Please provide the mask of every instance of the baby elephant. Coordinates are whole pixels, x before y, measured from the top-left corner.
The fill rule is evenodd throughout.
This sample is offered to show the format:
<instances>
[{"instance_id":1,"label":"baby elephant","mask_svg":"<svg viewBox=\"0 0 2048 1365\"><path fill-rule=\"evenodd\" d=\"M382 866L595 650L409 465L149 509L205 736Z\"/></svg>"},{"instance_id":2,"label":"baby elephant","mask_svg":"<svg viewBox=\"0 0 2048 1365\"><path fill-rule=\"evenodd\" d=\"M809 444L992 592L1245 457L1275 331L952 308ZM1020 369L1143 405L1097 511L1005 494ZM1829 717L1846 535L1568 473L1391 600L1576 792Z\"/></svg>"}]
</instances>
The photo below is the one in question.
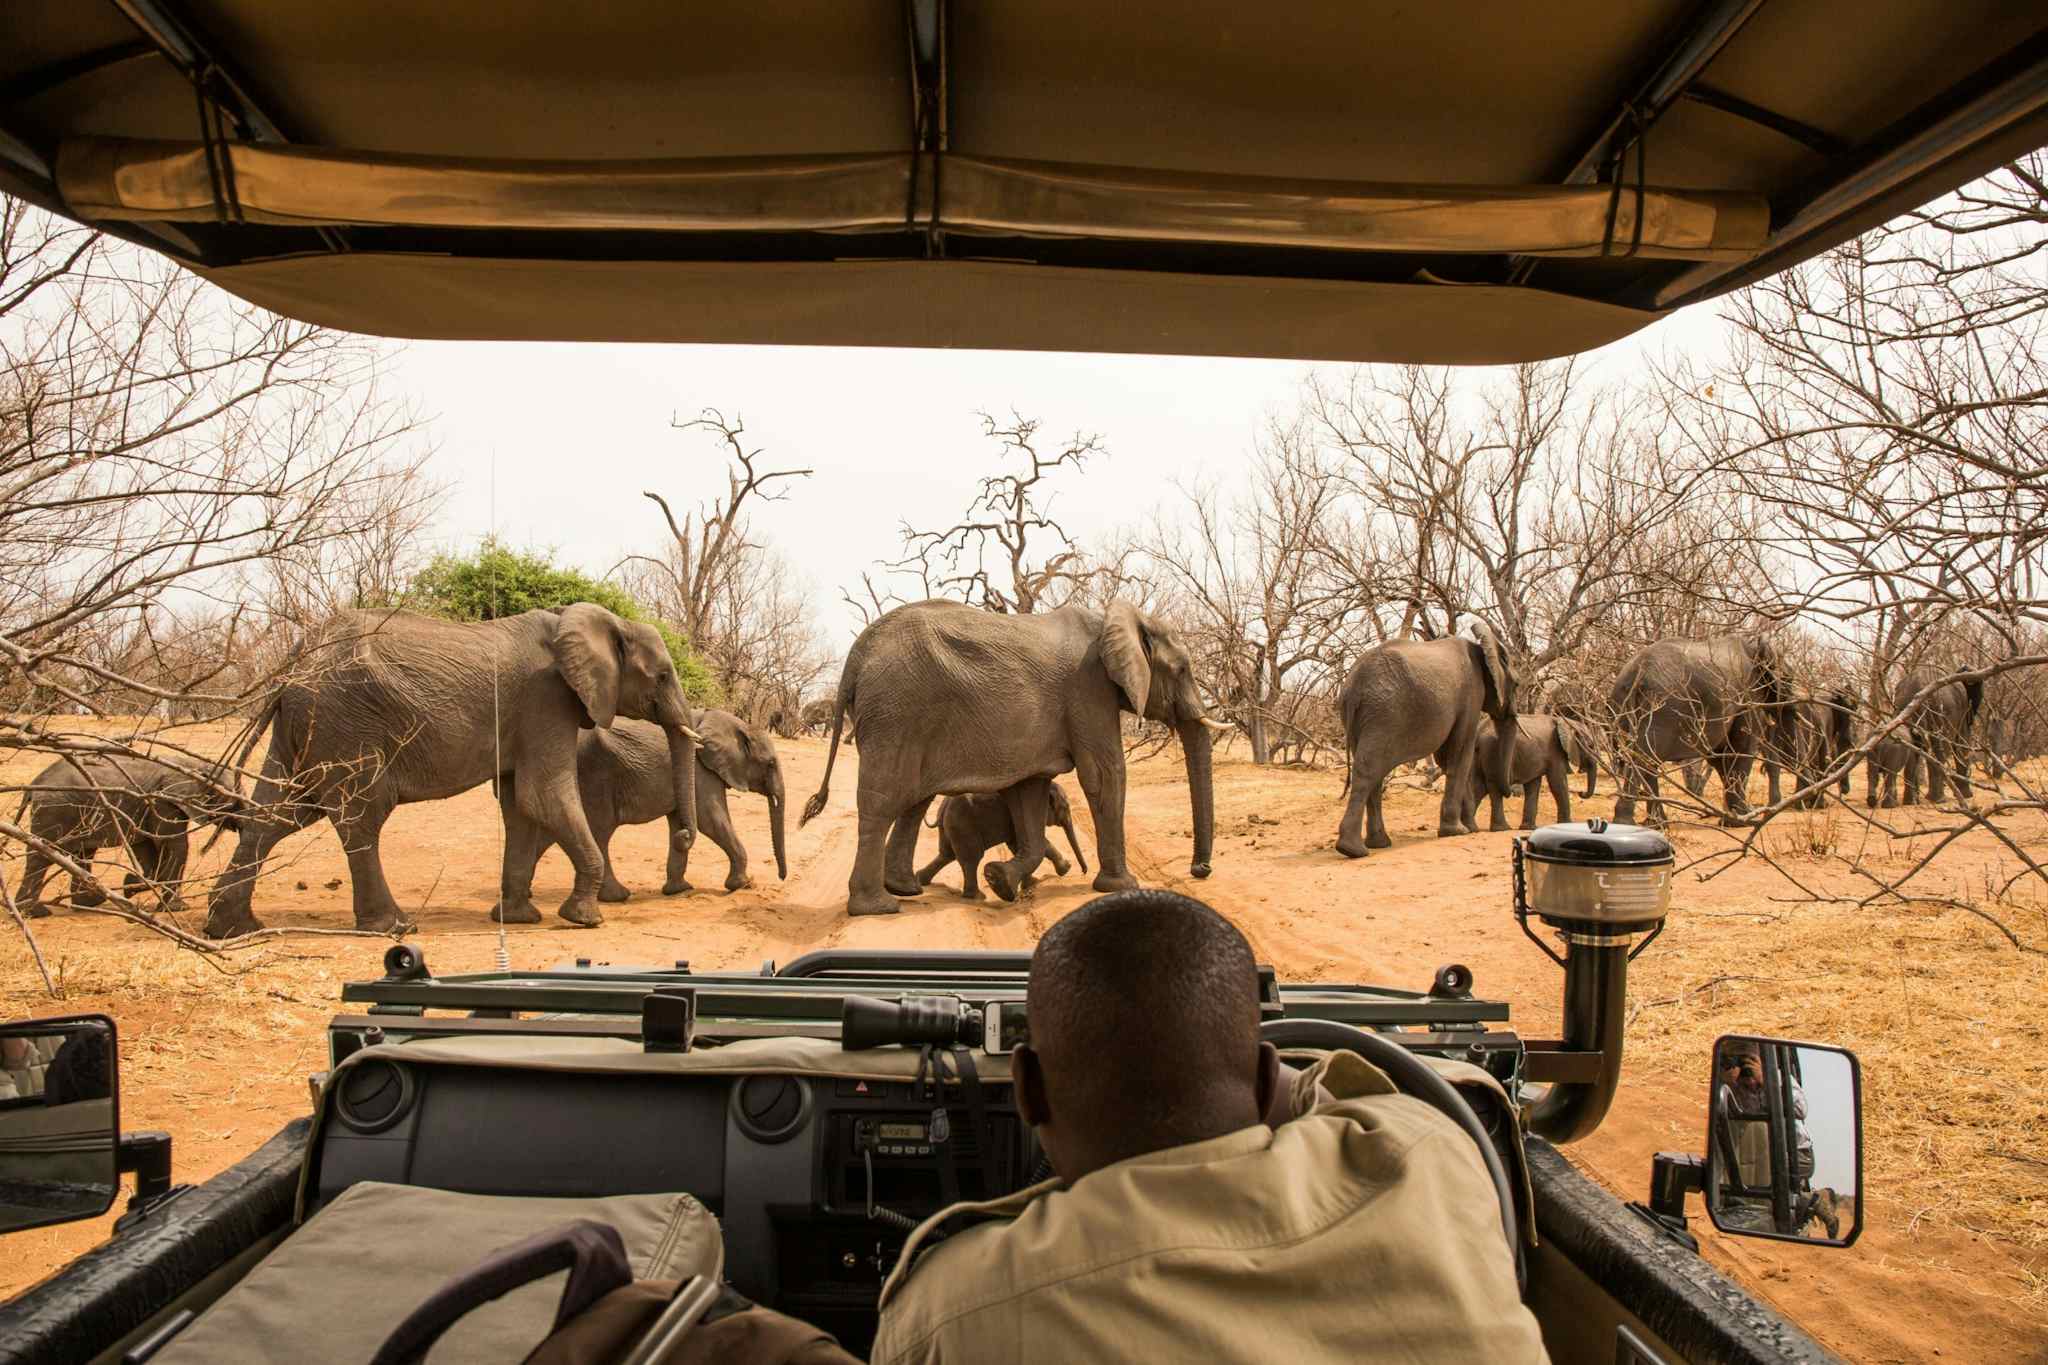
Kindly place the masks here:
<instances>
[{"instance_id":1,"label":"baby elephant","mask_svg":"<svg viewBox=\"0 0 2048 1365\"><path fill-rule=\"evenodd\" d=\"M963 875L962 896L971 900L982 899L979 883L981 862L986 850L999 844L1017 848L1013 823L1005 793L947 796L940 805L934 824L940 833L937 857L916 873L920 886L929 884L949 863L958 861ZM1068 799L1058 783L1048 781L1048 823L1064 830L1082 873L1089 869L1080 848ZM1018 891L1031 886L1035 879L1025 875L1021 887L1011 887L999 872L1000 864L992 864L988 871L990 888L1005 900L1014 900ZM1070 865L1048 842L1045 856L1052 862L1057 875L1066 876Z\"/></svg>"},{"instance_id":2,"label":"baby elephant","mask_svg":"<svg viewBox=\"0 0 2048 1365\"><path fill-rule=\"evenodd\" d=\"M1913 804L1920 786L1923 764L1922 755L1905 737L1904 729L1899 729L1875 743L1866 760L1866 805L1870 807L1895 808L1900 804L1899 786L1903 786L1905 804Z\"/></svg>"},{"instance_id":3,"label":"baby elephant","mask_svg":"<svg viewBox=\"0 0 2048 1365\"><path fill-rule=\"evenodd\" d=\"M586 820L605 860L599 901L623 902L630 894L614 874L608 844L618 827L667 818L671 836L663 895L676 895L693 889L686 877L690 848L677 852L672 839L678 827L666 735L657 724L622 717L608 730L585 730L578 737L577 778ZM727 799L728 790L759 792L768 800L777 876L786 877L783 776L773 739L727 711L707 710L694 713L692 723L704 739L698 750L696 829L725 853L729 866L724 885L729 892L750 886L747 851L734 830ZM535 922L540 917L529 901L533 867L554 842L549 838L508 875L517 885L508 888L507 907L527 907ZM501 806L515 800L517 774L500 788ZM516 915L511 922L533 922Z\"/></svg>"},{"instance_id":4,"label":"baby elephant","mask_svg":"<svg viewBox=\"0 0 2048 1365\"><path fill-rule=\"evenodd\" d=\"M240 805L189 773L151 759L111 754L58 758L32 781L22 804L31 808L29 830L82 864L89 864L102 847L126 848L133 864L124 877L123 893L132 898L154 885L162 910L182 909L178 889L188 861L188 824L216 824L231 831L239 828ZM54 864L46 853L31 846L25 856L25 873L15 901L28 914L39 918L51 912L40 900L42 884ZM105 899L73 878L70 900L77 905L97 905Z\"/></svg>"},{"instance_id":5,"label":"baby elephant","mask_svg":"<svg viewBox=\"0 0 2048 1365\"><path fill-rule=\"evenodd\" d=\"M1556 807L1556 820L1563 823L1571 820L1569 777L1574 766L1583 769L1586 779L1585 797L1594 795L1598 756L1578 722L1539 713L1529 713L1519 716L1509 775L1510 784L1523 792L1522 830L1535 830L1540 786L1547 782ZM1497 740L1495 722L1482 716L1475 744L1470 786L1464 808L1466 824L1473 823L1480 798L1490 798L1490 830L1508 830L1503 803L1509 791L1493 790L1484 776L1493 772Z\"/></svg>"}]
</instances>

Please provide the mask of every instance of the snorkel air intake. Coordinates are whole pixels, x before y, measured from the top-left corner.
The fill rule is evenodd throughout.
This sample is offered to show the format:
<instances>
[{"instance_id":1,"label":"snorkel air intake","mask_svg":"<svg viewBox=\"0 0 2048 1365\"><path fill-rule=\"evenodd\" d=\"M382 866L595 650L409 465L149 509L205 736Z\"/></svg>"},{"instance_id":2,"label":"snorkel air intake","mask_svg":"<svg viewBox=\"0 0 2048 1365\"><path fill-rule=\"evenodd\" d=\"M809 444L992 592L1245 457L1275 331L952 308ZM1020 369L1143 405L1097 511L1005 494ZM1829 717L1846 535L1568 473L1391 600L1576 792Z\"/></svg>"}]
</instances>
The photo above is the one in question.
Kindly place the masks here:
<instances>
[{"instance_id":1,"label":"snorkel air intake","mask_svg":"<svg viewBox=\"0 0 2048 1365\"><path fill-rule=\"evenodd\" d=\"M1524 933L1566 971L1562 1040L1529 1042L1524 1073L1529 1081L1547 1084L1523 1115L1528 1130L1553 1142L1570 1142L1592 1133L1605 1116L1620 1080L1625 1019L1627 963L1660 933L1668 915L1675 853L1669 841L1651 829L1596 820L1547 826L1514 843L1514 914ZM1532 915L1564 943L1562 956L1529 924Z\"/></svg>"}]
</instances>

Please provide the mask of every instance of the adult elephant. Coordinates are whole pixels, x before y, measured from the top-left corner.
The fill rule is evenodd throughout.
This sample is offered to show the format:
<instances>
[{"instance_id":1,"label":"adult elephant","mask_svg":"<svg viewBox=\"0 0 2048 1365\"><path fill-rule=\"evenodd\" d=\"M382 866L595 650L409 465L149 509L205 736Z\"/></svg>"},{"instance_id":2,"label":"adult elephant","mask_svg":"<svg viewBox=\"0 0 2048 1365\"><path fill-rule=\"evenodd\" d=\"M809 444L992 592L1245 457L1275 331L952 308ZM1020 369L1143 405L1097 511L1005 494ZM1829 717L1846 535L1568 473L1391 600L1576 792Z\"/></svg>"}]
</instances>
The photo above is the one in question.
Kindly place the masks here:
<instances>
[{"instance_id":1,"label":"adult elephant","mask_svg":"<svg viewBox=\"0 0 2048 1365\"><path fill-rule=\"evenodd\" d=\"M1475 619L1469 624L1473 635L1390 642L1367 652L1351 670L1340 696L1349 765L1349 799L1338 829L1337 849L1350 858L1366 857L1369 849L1391 846L1381 811L1385 780L1398 765L1433 755L1445 778L1438 833L1443 838L1476 831L1465 809L1481 717L1493 719L1500 740L1489 782L1505 790L1516 741L1516 677L1492 630Z\"/></svg>"},{"instance_id":2,"label":"adult elephant","mask_svg":"<svg viewBox=\"0 0 2048 1365\"><path fill-rule=\"evenodd\" d=\"M913 862L922 816L936 795L1002 792L1035 778L1075 771L1093 815L1098 844L1098 892L1137 886L1127 867L1124 830L1125 768L1120 716L1125 711L1174 726L1184 747L1193 811L1193 877L1207 877L1214 843L1210 730L1226 728L1204 715L1187 647L1174 630L1119 600L1100 612L1076 606L1035 614L998 614L947 601L924 601L893 609L863 631L850 650L838 684L825 777L802 813L806 823L825 807L842 729L851 720L860 734L858 846L849 886L849 915L890 914L901 910L896 897L920 893ZM987 868L992 885L1008 898L1045 856L1046 784L1030 784L1015 816L1014 858Z\"/></svg>"},{"instance_id":3,"label":"adult elephant","mask_svg":"<svg viewBox=\"0 0 2048 1365\"><path fill-rule=\"evenodd\" d=\"M1818 808L1824 801L1818 780L1841 756L1857 746L1856 719L1859 703L1857 695L1843 687L1833 687L1818 696L1803 697L1786 703L1778 722L1767 727L1764 761L1773 805L1781 797L1780 769L1792 772L1797 786L1814 788L1800 801L1801 808ZM1845 768L1835 783L1845 796L1852 790L1851 771Z\"/></svg>"},{"instance_id":4,"label":"adult elephant","mask_svg":"<svg viewBox=\"0 0 2048 1365\"><path fill-rule=\"evenodd\" d=\"M608 730L585 731L578 739L577 778L586 820L599 847L604 867L599 901L624 902L631 893L617 878L608 850L617 828L667 818L671 835L662 895L677 895L693 889L686 878L692 844L674 839L684 825L677 808L665 732L652 723L621 719ZM772 737L728 711L708 709L693 713L693 728L701 737L697 753L695 828L728 857L727 892L750 886L748 853L732 824L728 800L729 791L756 792L766 798L770 814L772 846L779 878L787 878L784 777ZM509 869L501 897L507 906L529 906L534 865L555 842L545 834L531 861ZM518 774L499 786L499 797L509 822L517 802Z\"/></svg>"},{"instance_id":5,"label":"adult elephant","mask_svg":"<svg viewBox=\"0 0 2048 1365\"><path fill-rule=\"evenodd\" d=\"M603 922L597 903L604 863L583 811L575 773L578 730L610 727L619 715L655 721L666 731L677 809L691 813L678 839L694 838L696 733L667 648L654 627L624 621L601 607L582 603L479 623L460 623L403 612L342 612L309 647L275 700L270 745L234 857L213 888L206 933L223 938L261 927L252 911L253 885L274 845L285 836L324 817L333 824L349 859L356 927L391 933L405 924L382 870L378 836L396 805L454 796L485 781L521 775L505 832L505 868L528 861L544 836L562 844L575 867L575 887L559 909L563 919L586 927ZM502 902L491 914L517 924L540 919L531 905L508 907Z\"/></svg>"},{"instance_id":6,"label":"adult elephant","mask_svg":"<svg viewBox=\"0 0 2048 1365\"><path fill-rule=\"evenodd\" d=\"M1947 785L1953 781L1959 799L1967 801L1973 793L1970 778L1971 740L1984 696L1983 681L1941 683L1945 671L1924 666L1905 673L1896 692L1899 709L1924 698L1917 712L1908 721L1909 736L1923 755L1927 779L1927 800L1937 803L1945 799ZM1906 778L1907 804L1918 804L1917 770L1909 767Z\"/></svg>"},{"instance_id":7,"label":"adult elephant","mask_svg":"<svg viewBox=\"0 0 2048 1365\"><path fill-rule=\"evenodd\" d=\"M1665 823L1657 769L1664 764L1692 765L1703 760L1721 779L1726 807L1723 824L1739 824L1747 815L1746 782L1768 730L1781 735L1773 741L1791 751L1782 662L1774 644L1765 636L1731 634L1702 639L1666 639L1650 645L1628 660L1609 695L1623 788L1614 812L1617 823L1633 823L1638 799L1647 799L1649 823Z\"/></svg>"}]
</instances>

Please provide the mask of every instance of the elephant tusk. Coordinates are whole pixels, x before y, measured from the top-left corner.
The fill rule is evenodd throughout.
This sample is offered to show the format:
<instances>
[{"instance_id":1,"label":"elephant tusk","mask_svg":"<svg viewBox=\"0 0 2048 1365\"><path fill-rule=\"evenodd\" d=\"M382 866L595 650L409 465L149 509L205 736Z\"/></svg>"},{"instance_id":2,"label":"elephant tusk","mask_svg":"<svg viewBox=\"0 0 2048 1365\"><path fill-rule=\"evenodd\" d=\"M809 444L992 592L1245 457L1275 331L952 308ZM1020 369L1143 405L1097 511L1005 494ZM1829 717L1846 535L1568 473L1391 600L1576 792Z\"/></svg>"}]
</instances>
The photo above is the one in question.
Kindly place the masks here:
<instances>
[{"instance_id":1,"label":"elephant tusk","mask_svg":"<svg viewBox=\"0 0 2048 1365\"><path fill-rule=\"evenodd\" d=\"M1216 721L1207 717L1200 717L1199 722L1213 731L1228 733L1235 728L1230 724Z\"/></svg>"},{"instance_id":2,"label":"elephant tusk","mask_svg":"<svg viewBox=\"0 0 2048 1365\"><path fill-rule=\"evenodd\" d=\"M673 727L691 742L701 744L703 743L703 736L697 731L686 725L680 725Z\"/></svg>"}]
</instances>

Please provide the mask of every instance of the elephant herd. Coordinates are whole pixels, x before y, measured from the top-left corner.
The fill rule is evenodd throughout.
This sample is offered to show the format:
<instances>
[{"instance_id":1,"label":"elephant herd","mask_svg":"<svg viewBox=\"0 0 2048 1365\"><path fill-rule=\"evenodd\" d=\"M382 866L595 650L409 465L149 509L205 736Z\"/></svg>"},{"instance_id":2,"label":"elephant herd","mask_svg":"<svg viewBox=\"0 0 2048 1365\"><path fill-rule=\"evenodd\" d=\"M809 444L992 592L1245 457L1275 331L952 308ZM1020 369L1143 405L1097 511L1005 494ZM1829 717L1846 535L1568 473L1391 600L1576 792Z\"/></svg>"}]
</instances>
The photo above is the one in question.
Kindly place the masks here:
<instances>
[{"instance_id":1,"label":"elephant herd","mask_svg":"<svg viewBox=\"0 0 2048 1365\"><path fill-rule=\"evenodd\" d=\"M560 916L578 926L602 923L599 903L626 899L608 852L616 828L665 818L670 836L664 895L689 891L688 855L700 831L728 856L727 890L748 885L746 850L732 829L728 793L757 792L768 801L777 874L787 876L784 777L772 738L722 711L690 707L659 633L588 603L467 625L400 612L344 612L305 649L265 716L271 739L253 794L146 759L94 755L59 759L30 786L33 832L80 863L110 844L129 848L129 895L154 884L171 903L185 866L187 823L216 824L239 836L233 857L212 886L206 932L220 938L259 929L252 902L258 875L280 839L322 818L332 822L349 860L357 927L392 932L406 924L381 868L379 835L394 807L494 785L505 829L499 900L491 916L511 924L540 921L530 890L538 858L560 845L575 870ZM967 896L1016 899L1043 860L1066 872L1045 831L1059 826L1087 872L1059 775L1074 772L1094 822L1098 892L1137 886L1125 841L1125 715L1168 725L1181 740L1191 809L1191 877L1209 876L1214 846L1213 732L1189 645L1172 626L1124 602L1012 615L930 600L897 608L874 621L852 644L830 705L804 708L805 724L830 724L824 776L801 819L825 808L841 740L860 732L856 849L846 905L850 915L891 914L955 861ZM1603 755L1621 780L1616 820L1664 821L1659 770L1679 765L1696 796L1709 769L1721 779L1728 823L1746 819L1748 773L1762 760L1776 805L1784 771L1810 789L1857 743L1857 698L1842 689L1796 690L1773 642L1759 635L1657 641L1630 658L1604 696L1586 687L1554 691L1549 712L1518 713L1515 666L1491 630L1475 618L1459 636L1383 643L1358 659L1339 694L1349 769L1336 849L1354 859L1391 844L1382 810L1385 783L1397 766L1432 757L1445 777L1438 836L1475 832L1478 804L1489 801L1491 828L1506 829L1505 798L1523 793L1522 828L1533 828L1542 787L1568 821L1572 770L1583 770L1591 797ZM1970 792L1969 759L1983 688L1919 669L1900 680L1898 702L1922 701L1908 727L1870 747L1869 802L1907 800ZM52 860L32 849L18 902L35 914ZM924 816L941 796L939 858L914 866ZM1012 856L981 866L986 851L1005 843Z\"/></svg>"},{"instance_id":2,"label":"elephant herd","mask_svg":"<svg viewBox=\"0 0 2048 1365\"><path fill-rule=\"evenodd\" d=\"M398 611L343 612L303 649L264 717L271 739L253 794L232 801L172 766L135 758L61 758L30 785L32 832L81 863L103 847L126 844L138 872L125 883L130 894L155 881L169 902L184 864L188 822L219 824L239 834L233 857L212 886L205 932L219 939L259 929L252 898L263 866L280 839L323 818L332 823L349 861L356 927L390 933L407 924L384 875L378 842L385 822L398 805L448 798L490 781L497 791L505 829L500 899L491 916L511 924L540 921L529 896L534 866L548 847L562 846L574 869L574 885L558 913L574 925L602 923L598 902L626 896L609 866L608 843L618 825L667 817L671 833L667 893L685 891L688 853L700 828L728 855L727 887L746 884L747 853L733 832L725 797L730 790L759 792L768 799L778 870L785 872L782 772L772 739L726 713L692 708L683 695L668 648L655 629L583 603L478 623L459 623ZM31 851L20 901L37 914L49 860Z\"/></svg>"}]
</instances>

